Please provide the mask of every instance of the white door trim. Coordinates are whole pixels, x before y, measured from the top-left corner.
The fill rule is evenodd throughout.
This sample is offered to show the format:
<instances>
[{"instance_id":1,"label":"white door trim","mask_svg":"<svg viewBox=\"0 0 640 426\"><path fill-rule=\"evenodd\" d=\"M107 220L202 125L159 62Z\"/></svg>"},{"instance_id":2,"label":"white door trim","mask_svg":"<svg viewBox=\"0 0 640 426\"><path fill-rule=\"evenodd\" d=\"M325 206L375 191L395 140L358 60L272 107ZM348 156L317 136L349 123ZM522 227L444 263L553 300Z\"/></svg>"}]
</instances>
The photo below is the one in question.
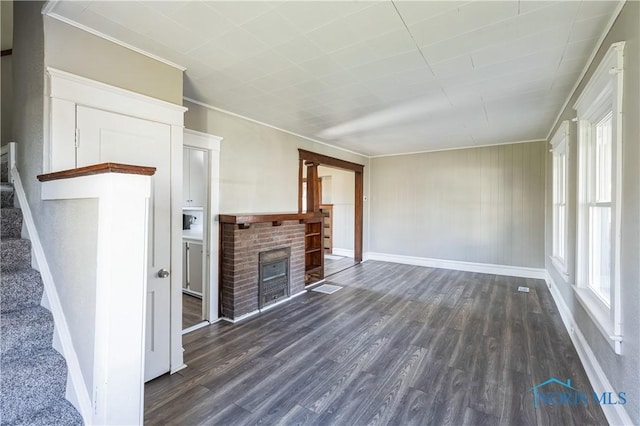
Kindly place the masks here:
<instances>
[{"instance_id":1,"label":"white door trim","mask_svg":"<svg viewBox=\"0 0 640 426\"><path fill-rule=\"evenodd\" d=\"M208 291L204 292L208 296L206 321L213 322L219 320L218 309L219 246L219 194L220 144L223 138L189 129L184 129L184 146L208 151L209 184L207 190L207 202L202 216L206 218L203 231L203 242L209 255L206 270L203 276L208 284Z\"/></svg>"},{"instance_id":2,"label":"white door trim","mask_svg":"<svg viewBox=\"0 0 640 426\"><path fill-rule=\"evenodd\" d=\"M74 163L68 159L75 157L76 118L75 111L78 105L86 106L133 117L171 125L171 273L170 277L171 295L171 331L170 342L171 362L170 369L172 373L184 367L183 359L181 326L180 322L182 307L180 302L181 286L182 267L181 254L182 230L182 205L181 201L183 129L185 107L96 81L53 68L47 67L45 76L47 100L45 108L49 115L45 118L43 173L63 170L76 167Z\"/></svg>"}]
</instances>

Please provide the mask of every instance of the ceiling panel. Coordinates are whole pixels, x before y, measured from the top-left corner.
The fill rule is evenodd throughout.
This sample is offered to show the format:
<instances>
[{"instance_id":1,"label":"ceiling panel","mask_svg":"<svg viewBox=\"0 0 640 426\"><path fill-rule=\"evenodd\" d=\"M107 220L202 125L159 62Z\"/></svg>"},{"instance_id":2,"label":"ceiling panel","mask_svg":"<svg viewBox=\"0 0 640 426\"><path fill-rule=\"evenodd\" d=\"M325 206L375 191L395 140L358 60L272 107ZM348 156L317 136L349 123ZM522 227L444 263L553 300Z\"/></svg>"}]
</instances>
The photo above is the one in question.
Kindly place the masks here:
<instances>
[{"instance_id":1,"label":"ceiling panel","mask_svg":"<svg viewBox=\"0 0 640 426\"><path fill-rule=\"evenodd\" d=\"M167 1L81 2L61 0L54 4L51 12L103 34L187 67L184 90L187 97L263 122L368 155L378 155L537 139L545 137L619 2L599 1L341 1L248 2L240 1Z\"/></svg>"}]
</instances>

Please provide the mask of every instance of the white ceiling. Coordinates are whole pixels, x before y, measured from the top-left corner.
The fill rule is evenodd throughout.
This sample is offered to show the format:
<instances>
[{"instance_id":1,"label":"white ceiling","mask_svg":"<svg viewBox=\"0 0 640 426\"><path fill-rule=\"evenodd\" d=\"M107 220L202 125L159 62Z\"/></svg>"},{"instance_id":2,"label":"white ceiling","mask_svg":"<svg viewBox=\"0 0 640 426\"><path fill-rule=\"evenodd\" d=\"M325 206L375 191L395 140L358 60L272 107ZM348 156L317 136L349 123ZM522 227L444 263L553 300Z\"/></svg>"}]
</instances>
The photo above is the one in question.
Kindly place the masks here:
<instances>
[{"instance_id":1,"label":"white ceiling","mask_svg":"<svg viewBox=\"0 0 640 426\"><path fill-rule=\"evenodd\" d=\"M295 133L367 155L381 155L544 139L617 7L618 1L386 1L370 2L334 1L255 2L241 1L157 1L97 2L60 1L53 6L51 12L128 44L186 67L184 96Z\"/></svg>"}]
</instances>

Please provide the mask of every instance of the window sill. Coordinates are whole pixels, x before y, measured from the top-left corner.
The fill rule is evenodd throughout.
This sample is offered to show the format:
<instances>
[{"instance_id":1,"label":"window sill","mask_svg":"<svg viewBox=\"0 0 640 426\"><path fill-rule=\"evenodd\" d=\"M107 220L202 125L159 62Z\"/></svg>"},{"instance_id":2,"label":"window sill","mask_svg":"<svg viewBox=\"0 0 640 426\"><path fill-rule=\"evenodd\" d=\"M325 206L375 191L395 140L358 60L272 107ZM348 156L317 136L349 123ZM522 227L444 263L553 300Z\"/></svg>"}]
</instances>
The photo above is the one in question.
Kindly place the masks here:
<instances>
[{"instance_id":1,"label":"window sill","mask_svg":"<svg viewBox=\"0 0 640 426\"><path fill-rule=\"evenodd\" d=\"M614 330L610 309L606 307L590 289L574 287L577 298L585 310L605 339L614 350L616 354L621 354L621 350L622 336L614 334L613 330Z\"/></svg>"},{"instance_id":2,"label":"window sill","mask_svg":"<svg viewBox=\"0 0 640 426\"><path fill-rule=\"evenodd\" d=\"M567 283L569 282L569 276L567 272L566 267L564 262L558 258L550 255L550 259L557 271L561 276L563 280Z\"/></svg>"}]
</instances>

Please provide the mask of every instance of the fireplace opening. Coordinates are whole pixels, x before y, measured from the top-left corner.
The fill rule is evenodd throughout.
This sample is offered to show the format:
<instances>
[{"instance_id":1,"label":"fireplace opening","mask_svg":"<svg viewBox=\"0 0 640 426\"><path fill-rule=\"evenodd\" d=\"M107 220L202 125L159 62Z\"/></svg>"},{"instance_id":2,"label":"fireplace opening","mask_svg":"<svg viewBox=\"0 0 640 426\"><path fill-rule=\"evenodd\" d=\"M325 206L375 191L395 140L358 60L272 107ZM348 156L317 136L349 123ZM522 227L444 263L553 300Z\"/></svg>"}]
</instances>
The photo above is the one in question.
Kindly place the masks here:
<instances>
[{"instance_id":1,"label":"fireplace opening","mask_svg":"<svg viewBox=\"0 0 640 426\"><path fill-rule=\"evenodd\" d=\"M290 247L285 247L262 252L259 253L259 298L258 307L262 308L275 303L279 300L289 296Z\"/></svg>"}]
</instances>

